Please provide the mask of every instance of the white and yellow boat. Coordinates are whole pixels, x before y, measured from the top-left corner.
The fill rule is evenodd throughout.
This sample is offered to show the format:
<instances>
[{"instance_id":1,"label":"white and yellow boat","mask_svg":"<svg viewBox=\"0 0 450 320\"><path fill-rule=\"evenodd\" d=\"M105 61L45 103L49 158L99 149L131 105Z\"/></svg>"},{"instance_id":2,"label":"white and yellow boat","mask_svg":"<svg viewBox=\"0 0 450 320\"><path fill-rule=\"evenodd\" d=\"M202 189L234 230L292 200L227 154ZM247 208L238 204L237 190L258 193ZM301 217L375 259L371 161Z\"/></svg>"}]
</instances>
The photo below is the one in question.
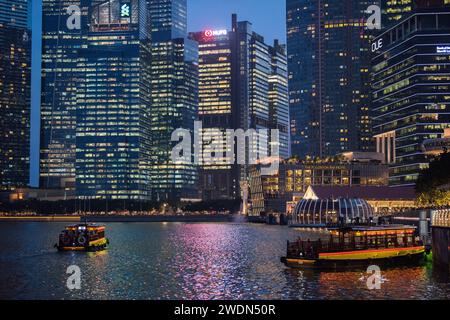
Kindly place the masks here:
<instances>
[{"instance_id":1,"label":"white and yellow boat","mask_svg":"<svg viewBox=\"0 0 450 320\"><path fill-rule=\"evenodd\" d=\"M313 241L301 239L287 244L287 255L280 259L286 266L296 268L330 268L353 267L366 267L373 264L378 265L399 265L423 262L426 251L425 247L421 241L416 240L414 234L415 230L415 226L393 225L384 225L382 226L353 226L329 228L330 234L330 238L326 241L319 240Z\"/></svg>"}]
</instances>

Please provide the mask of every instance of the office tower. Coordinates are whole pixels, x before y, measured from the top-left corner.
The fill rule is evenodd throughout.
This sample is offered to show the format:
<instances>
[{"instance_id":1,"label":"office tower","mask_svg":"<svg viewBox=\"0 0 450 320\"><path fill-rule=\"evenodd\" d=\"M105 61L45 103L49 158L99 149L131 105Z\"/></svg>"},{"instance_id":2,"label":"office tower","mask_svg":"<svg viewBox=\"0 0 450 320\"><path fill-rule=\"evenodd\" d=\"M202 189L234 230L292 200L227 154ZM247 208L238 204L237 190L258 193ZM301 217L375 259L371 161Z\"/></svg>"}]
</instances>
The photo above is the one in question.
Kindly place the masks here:
<instances>
[{"instance_id":1,"label":"office tower","mask_svg":"<svg viewBox=\"0 0 450 320\"><path fill-rule=\"evenodd\" d=\"M289 106L288 76L286 50L285 46L280 45L278 40L275 40L273 47L269 47L269 53L271 56L271 72L269 78L269 118L270 120L269 127L275 129L279 129L279 152L280 158L285 159L289 158L291 153L290 149L291 147L289 125L290 127Z\"/></svg>"},{"instance_id":2,"label":"office tower","mask_svg":"<svg viewBox=\"0 0 450 320\"><path fill-rule=\"evenodd\" d=\"M378 1L359 1L287 0L287 40L292 148L292 153L303 158L307 156L318 157L332 156L344 151L369 150L371 142L370 121L369 115L370 95L369 73L370 65L370 33L366 26L366 19L371 16L365 12L370 5L379 4Z\"/></svg>"},{"instance_id":3,"label":"office tower","mask_svg":"<svg viewBox=\"0 0 450 320\"><path fill-rule=\"evenodd\" d=\"M149 0L150 20L151 36L153 41L167 40L169 39L184 38L187 34L187 0Z\"/></svg>"},{"instance_id":4,"label":"office tower","mask_svg":"<svg viewBox=\"0 0 450 320\"><path fill-rule=\"evenodd\" d=\"M89 9L89 19L90 23L86 41L87 46L83 45L78 51L77 69L81 74L76 87L76 194L79 199L110 199L141 200L150 199L149 164L150 128L150 47L148 27L148 13L145 0L101 0L93 1Z\"/></svg>"},{"instance_id":5,"label":"office tower","mask_svg":"<svg viewBox=\"0 0 450 320\"><path fill-rule=\"evenodd\" d=\"M186 27L186 0L152 0L149 2L150 10L151 38L151 75L150 126L151 130L150 147L150 178L152 194L152 199L160 201L167 201L190 200L199 198L197 185L198 177L198 170L192 159L192 163L174 163L171 156L173 148L179 141L171 141L172 133L178 129L185 129L190 131L192 138L194 134L194 122L197 116L198 102L198 44L194 41L187 38Z\"/></svg>"},{"instance_id":6,"label":"office tower","mask_svg":"<svg viewBox=\"0 0 450 320\"><path fill-rule=\"evenodd\" d=\"M411 15L417 10L437 8L445 6L450 5L450 0L381 0L382 18L382 25L383 29L386 29L392 27L403 19Z\"/></svg>"},{"instance_id":7,"label":"office tower","mask_svg":"<svg viewBox=\"0 0 450 320\"><path fill-rule=\"evenodd\" d=\"M28 186L29 180L30 109L31 53L31 34L29 29L28 0L5 1L0 0L0 120L0 190L10 190L14 188Z\"/></svg>"},{"instance_id":8,"label":"office tower","mask_svg":"<svg viewBox=\"0 0 450 320\"><path fill-rule=\"evenodd\" d=\"M231 31L225 30L207 30L191 33L191 37L199 42L199 118L202 122L202 161L200 176L200 183L203 199L235 199L241 196L240 182L248 180L248 165L238 165L235 158L230 158L226 153L231 147L224 142L220 147L211 148L211 141L217 136L224 137L227 129L257 130L280 129L280 141L272 141L260 133L260 144L254 146L258 149L267 148L270 153L270 144L279 144L280 157L285 158L289 157L289 121L287 89L287 64L284 49L276 40L273 46L266 44L263 37L252 30L252 24L246 21L238 22L237 16L233 14ZM235 145L236 152L248 152L248 146L243 150L238 150ZM216 153L221 154L218 159ZM213 156L215 161L211 162Z\"/></svg>"},{"instance_id":9,"label":"office tower","mask_svg":"<svg viewBox=\"0 0 450 320\"><path fill-rule=\"evenodd\" d=\"M77 106L76 99L78 79L82 77L82 71L78 67L79 50L87 44L86 40L87 34L86 29L88 25L87 17L89 4L89 0L43 0L42 7L42 70L41 93L41 126L40 149L40 188L59 188L73 191L75 186L76 134L76 114ZM80 10L80 29L68 23L68 10L69 6L77 6Z\"/></svg>"},{"instance_id":10,"label":"office tower","mask_svg":"<svg viewBox=\"0 0 450 320\"><path fill-rule=\"evenodd\" d=\"M197 41L199 45L199 104L198 113L202 126L201 135L203 140L208 142L215 138L223 136L227 129L234 128L232 101L232 62L230 33L226 30L206 30L201 32L191 33L190 37ZM224 154L228 149L224 142L220 151L222 155L220 160L212 162L211 151L211 146L204 142L201 157L202 162L199 170L199 186L204 200L217 199L233 199L239 196L237 170L236 166L230 163L235 159L230 159Z\"/></svg>"},{"instance_id":11,"label":"office tower","mask_svg":"<svg viewBox=\"0 0 450 320\"><path fill-rule=\"evenodd\" d=\"M7 25L13 27L29 28L31 19L29 19L31 8L31 2L28 0L0 0L0 23L3 25Z\"/></svg>"},{"instance_id":12,"label":"office tower","mask_svg":"<svg viewBox=\"0 0 450 320\"><path fill-rule=\"evenodd\" d=\"M418 11L384 32L373 41L372 78L373 105L374 115L374 132L377 144L377 151L385 154L385 161L390 163L390 185L414 185L420 170L428 167L428 162L421 147L422 142L427 139L439 138L450 125L450 10L445 8L422 11Z\"/></svg>"}]
</instances>

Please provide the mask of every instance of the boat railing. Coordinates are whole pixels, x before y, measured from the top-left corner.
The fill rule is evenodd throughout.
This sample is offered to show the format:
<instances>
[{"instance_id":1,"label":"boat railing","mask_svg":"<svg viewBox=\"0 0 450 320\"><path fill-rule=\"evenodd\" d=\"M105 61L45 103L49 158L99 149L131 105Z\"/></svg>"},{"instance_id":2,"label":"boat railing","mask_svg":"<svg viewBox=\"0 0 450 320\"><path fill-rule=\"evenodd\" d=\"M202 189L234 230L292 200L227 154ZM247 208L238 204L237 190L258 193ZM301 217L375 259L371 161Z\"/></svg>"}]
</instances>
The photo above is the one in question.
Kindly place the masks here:
<instances>
[{"instance_id":1,"label":"boat railing","mask_svg":"<svg viewBox=\"0 0 450 320\"><path fill-rule=\"evenodd\" d=\"M315 241L298 239L297 241L287 241L287 257L294 257L317 258L320 253L326 253L372 249L393 248L409 247L419 245L423 245L422 241L417 241L413 236L411 241L405 241L401 243L397 241L389 241L353 242L344 243L340 242L316 240Z\"/></svg>"}]
</instances>

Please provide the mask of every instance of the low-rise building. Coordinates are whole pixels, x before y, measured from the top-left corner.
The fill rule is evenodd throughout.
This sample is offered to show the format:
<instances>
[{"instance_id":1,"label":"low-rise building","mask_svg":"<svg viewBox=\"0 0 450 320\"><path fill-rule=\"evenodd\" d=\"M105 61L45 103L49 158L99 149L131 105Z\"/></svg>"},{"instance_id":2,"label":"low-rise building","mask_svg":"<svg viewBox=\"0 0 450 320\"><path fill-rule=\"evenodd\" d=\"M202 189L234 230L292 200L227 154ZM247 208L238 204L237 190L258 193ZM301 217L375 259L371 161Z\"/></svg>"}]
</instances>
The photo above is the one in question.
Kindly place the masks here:
<instances>
[{"instance_id":1,"label":"low-rise building","mask_svg":"<svg viewBox=\"0 0 450 320\"><path fill-rule=\"evenodd\" d=\"M388 166L383 163L381 155L376 153L354 152L348 152L340 155L334 158L307 160L302 161L294 158L285 161L281 163L277 174L272 176L261 175L260 165L256 165L251 168L249 181L250 191L251 207L250 214L256 216L270 212L286 213L290 202L302 199L309 186L344 186L348 187L357 186L388 186Z\"/></svg>"}]
</instances>

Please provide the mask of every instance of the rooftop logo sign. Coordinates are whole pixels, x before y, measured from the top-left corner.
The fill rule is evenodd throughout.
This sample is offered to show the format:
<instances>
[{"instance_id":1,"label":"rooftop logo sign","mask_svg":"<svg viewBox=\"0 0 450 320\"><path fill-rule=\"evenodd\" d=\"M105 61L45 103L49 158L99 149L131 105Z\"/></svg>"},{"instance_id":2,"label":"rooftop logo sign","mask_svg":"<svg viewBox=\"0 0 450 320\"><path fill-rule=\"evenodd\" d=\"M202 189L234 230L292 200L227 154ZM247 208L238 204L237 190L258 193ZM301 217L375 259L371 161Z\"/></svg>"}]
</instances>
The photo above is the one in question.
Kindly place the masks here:
<instances>
[{"instance_id":1,"label":"rooftop logo sign","mask_svg":"<svg viewBox=\"0 0 450 320\"><path fill-rule=\"evenodd\" d=\"M227 30L223 29L224 30L211 30L209 29L204 31L204 36L208 37L212 37L217 36L227 35Z\"/></svg>"}]
</instances>

